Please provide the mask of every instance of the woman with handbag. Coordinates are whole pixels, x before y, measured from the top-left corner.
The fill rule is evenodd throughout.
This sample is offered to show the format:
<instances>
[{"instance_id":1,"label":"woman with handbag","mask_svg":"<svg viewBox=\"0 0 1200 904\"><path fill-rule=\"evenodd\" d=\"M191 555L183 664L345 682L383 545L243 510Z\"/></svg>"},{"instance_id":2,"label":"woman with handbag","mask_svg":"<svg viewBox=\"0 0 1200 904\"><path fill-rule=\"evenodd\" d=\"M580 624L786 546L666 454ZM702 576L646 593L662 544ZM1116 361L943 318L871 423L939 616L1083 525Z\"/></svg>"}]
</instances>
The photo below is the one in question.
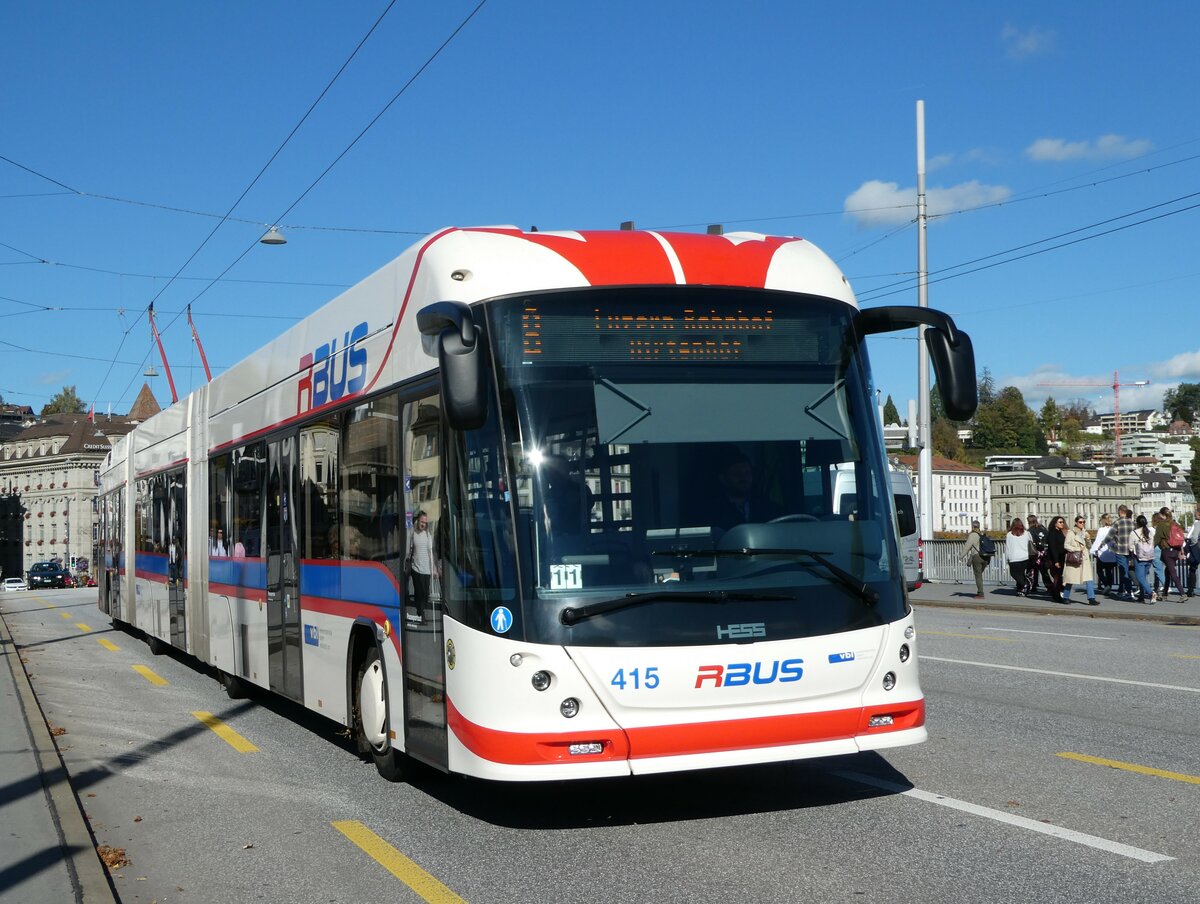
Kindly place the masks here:
<instances>
[{"instance_id":1,"label":"woman with handbag","mask_svg":"<svg viewBox=\"0 0 1200 904\"><path fill-rule=\"evenodd\" d=\"M1085 518L1076 515L1074 528L1066 532L1064 537L1063 602L1069 603L1073 585L1082 583L1085 587L1087 604L1095 606L1099 604L1095 594L1093 571L1090 552L1090 538L1085 527Z\"/></svg>"}]
</instances>

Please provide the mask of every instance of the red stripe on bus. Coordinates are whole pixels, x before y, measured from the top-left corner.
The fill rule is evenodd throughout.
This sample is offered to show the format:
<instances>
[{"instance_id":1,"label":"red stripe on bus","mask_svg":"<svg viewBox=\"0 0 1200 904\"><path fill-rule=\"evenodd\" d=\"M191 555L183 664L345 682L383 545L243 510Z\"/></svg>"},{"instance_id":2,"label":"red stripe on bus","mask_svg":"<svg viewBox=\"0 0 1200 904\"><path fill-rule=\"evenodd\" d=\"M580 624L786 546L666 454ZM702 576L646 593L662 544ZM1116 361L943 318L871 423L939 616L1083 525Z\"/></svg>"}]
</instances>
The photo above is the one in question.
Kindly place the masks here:
<instances>
[{"instance_id":1,"label":"red stripe on bus","mask_svg":"<svg viewBox=\"0 0 1200 904\"><path fill-rule=\"evenodd\" d=\"M391 625L385 632L390 639L398 658L403 662L403 655L400 640L399 625L391 624L386 613L379 607L374 605L321 597L301 595L300 600L301 612L315 612L332 616L353 619L361 617L382 627L385 621Z\"/></svg>"},{"instance_id":2,"label":"red stripe on bus","mask_svg":"<svg viewBox=\"0 0 1200 904\"><path fill-rule=\"evenodd\" d=\"M447 724L465 747L484 760L512 765L533 765L546 763L663 757L758 749L844 739L920 727L925 721L924 699L899 704L790 715L609 730L546 734L511 732L484 727L467 719L447 700ZM599 742L604 745L602 753L573 758L567 750L570 743ZM891 715L892 724L869 728L871 717Z\"/></svg>"},{"instance_id":3,"label":"red stripe on bus","mask_svg":"<svg viewBox=\"0 0 1200 904\"><path fill-rule=\"evenodd\" d=\"M766 281L767 271L778 248L787 243L802 240L783 237L769 237L762 240L750 240L736 243L719 236L671 233L662 235L678 256L686 284L763 287Z\"/></svg>"},{"instance_id":4,"label":"red stripe on bus","mask_svg":"<svg viewBox=\"0 0 1200 904\"><path fill-rule=\"evenodd\" d=\"M209 581L209 593L222 595L259 602L266 602L266 590L262 588L256 588L239 585L233 585Z\"/></svg>"}]
</instances>

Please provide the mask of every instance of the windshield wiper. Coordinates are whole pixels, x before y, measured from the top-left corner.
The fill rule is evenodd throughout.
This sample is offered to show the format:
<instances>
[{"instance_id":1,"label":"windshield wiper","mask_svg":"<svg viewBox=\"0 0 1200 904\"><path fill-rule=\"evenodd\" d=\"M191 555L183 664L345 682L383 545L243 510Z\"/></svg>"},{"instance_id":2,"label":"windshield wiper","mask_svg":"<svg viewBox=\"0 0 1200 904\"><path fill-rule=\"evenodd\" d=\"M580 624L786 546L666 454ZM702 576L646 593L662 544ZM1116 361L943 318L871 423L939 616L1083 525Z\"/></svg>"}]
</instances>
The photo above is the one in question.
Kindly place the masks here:
<instances>
[{"instance_id":1,"label":"windshield wiper","mask_svg":"<svg viewBox=\"0 0 1200 904\"><path fill-rule=\"evenodd\" d=\"M660 555L683 558L694 557L733 557L778 556L786 557L807 556L824 567L842 586L854 593L868 605L873 605L880 600L878 592L826 557L833 553L826 551L818 551L802 548L734 548L723 549L655 551L652 555Z\"/></svg>"},{"instance_id":2,"label":"windshield wiper","mask_svg":"<svg viewBox=\"0 0 1200 904\"><path fill-rule=\"evenodd\" d=\"M794 600L793 596L788 595L719 590L697 591L673 591L631 592L623 597L595 602L583 606L564 608L560 614L560 621L565 625L570 626L594 616L611 612L648 602L660 601L718 603L729 601L781 601Z\"/></svg>"}]
</instances>

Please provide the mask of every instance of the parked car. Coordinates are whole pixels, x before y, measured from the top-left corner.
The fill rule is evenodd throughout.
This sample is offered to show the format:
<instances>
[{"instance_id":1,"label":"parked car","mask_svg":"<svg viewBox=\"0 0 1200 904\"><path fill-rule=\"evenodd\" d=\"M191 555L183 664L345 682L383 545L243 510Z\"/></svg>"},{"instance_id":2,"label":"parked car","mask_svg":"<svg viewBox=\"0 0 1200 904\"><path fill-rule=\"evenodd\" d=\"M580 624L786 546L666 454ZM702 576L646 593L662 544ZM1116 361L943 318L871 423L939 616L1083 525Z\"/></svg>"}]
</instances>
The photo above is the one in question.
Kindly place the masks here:
<instances>
[{"instance_id":1,"label":"parked car","mask_svg":"<svg viewBox=\"0 0 1200 904\"><path fill-rule=\"evenodd\" d=\"M31 566L27 572L26 578L29 588L61 588L67 586L66 580L69 576L61 567L51 562L39 562Z\"/></svg>"},{"instance_id":2,"label":"parked car","mask_svg":"<svg viewBox=\"0 0 1200 904\"><path fill-rule=\"evenodd\" d=\"M64 581L63 586L67 588L73 588L79 585L76 580L69 572L64 572Z\"/></svg>"},{"instance_id":3,"label":"parked car","mask_svg":"<svg viewBox=\"0 0 1200 904\"><path fill-rule=\"evenodd\" d=\"M97 585L95 578L89 573L84 573L79 576L78 580L80 586L91 587L96 587Z\"/></svg>"},{"instance_id":4,"label":"parked car","mask_svg":"<svg viewBox=\"0 0 1200 904\"><path fill-rule=\"evenodd\" d=\"M10 577L4 579L0 588L4 591L23 591L28 590L28 586L25 580L19 577Z\"/></svg>"}]
</instances>

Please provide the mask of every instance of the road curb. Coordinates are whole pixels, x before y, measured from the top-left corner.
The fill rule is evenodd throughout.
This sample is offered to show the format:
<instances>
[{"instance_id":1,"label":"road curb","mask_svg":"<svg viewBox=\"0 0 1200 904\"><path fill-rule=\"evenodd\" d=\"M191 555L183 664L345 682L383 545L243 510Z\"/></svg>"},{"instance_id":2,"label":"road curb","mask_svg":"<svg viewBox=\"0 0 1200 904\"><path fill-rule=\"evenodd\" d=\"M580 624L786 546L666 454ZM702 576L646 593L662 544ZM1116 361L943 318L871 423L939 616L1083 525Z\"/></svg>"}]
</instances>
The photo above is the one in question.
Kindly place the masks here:
<instances>
[{"instance_id":1,"label":"road curb","mask_svg":"<svg viewBox=\"0 0 1200 904\"><path fill-rule=\"evenodd\" d=\"M96 841L89 827L80 801L70 784L68 771L50 732L50 728L36 695L18 647L0 611L0 635L6 648L5 655L25 717L43 785L47 795L51 817L60 836L64 860L83 904L118 904L118 900L96 849Z\"/></svg>"},{"instance_id":2,"label":"road curb","mask_svg":"<svg viewBox=\"0 0 1200 904\"><path fill-rule=\"evenodd\" d=\"M1200 626L1200 616L1183 613L1171 614L1170 609L1154 611L1155 607L1147 607L1147 613L1106 610L1103 603L1096 607L1079 604L1063 605L1059 604L1037 605L1022 605L1003 602L981 602L974 600L952 600L922 599L911 601L914 608L929 607L962 609L980 611L1000 611L1042 615L1059 615L1076 617L1158 622L1175 625Z\"/></svg>"}]
</instances>

